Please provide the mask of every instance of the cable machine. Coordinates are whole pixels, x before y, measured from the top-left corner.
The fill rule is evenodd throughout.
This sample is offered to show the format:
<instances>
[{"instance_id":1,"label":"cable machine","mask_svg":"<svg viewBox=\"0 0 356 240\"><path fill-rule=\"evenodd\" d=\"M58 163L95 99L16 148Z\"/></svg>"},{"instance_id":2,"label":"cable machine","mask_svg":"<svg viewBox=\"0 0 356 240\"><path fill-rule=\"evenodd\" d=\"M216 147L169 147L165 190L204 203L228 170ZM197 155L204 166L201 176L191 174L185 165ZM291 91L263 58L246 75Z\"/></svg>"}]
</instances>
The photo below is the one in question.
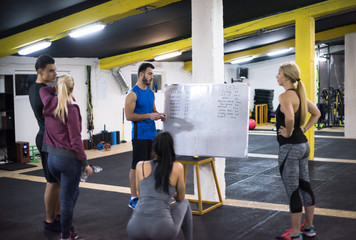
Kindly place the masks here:
<instances>
[{"instance_id":1,"label":"cable machine","mask_svg":"<svg viewBox=\"0 0 356 240\"><path fill-rule=\"evenodd\" d=\"M344 56L344 51L338 51L332 52L330 44L326 45L328 46L322 48L319 44L317 54L319 60L317 66L317 103L318 107L321 112L321 116L318 121L317 125L318 129L326 127L342 127L344 123L344 77L337 68L344 69L344 61L343 57L337 57L340 56ZM324 54L321 54L321 50L325 52Z\"/></svg>"}]
</instances>

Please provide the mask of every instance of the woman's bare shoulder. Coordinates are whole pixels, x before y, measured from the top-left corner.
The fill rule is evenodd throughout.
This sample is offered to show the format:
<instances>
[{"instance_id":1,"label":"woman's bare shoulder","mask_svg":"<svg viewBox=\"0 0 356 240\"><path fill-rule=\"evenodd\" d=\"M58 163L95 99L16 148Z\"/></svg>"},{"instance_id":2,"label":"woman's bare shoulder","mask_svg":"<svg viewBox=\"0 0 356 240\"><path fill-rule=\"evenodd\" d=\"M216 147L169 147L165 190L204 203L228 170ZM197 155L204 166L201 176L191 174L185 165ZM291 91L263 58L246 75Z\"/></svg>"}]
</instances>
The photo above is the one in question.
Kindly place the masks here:
<instances>
[{"instance_id":1,"label":"woman's bare shoulder","mask_svg":"<svg viewBox=\"0 0 356 240\"><path fill-rule=\"evenodd\" d=\"M183 171L183 167L182 163L181 163L177 161L176 160L173 164L173 169L171 169L175 172L178 172Z\"/></svg>"},{"instance_id":2,"label":"woman's bare shoulder","mask_svg":"<svg viewBox=\"0 0 356 240\"><path fill-rule=\"evenodd\" d=\"M177 161L176 160L173 164L173 166L179 168L183 168L183 164Z\"/></svg>"}]
</instances>

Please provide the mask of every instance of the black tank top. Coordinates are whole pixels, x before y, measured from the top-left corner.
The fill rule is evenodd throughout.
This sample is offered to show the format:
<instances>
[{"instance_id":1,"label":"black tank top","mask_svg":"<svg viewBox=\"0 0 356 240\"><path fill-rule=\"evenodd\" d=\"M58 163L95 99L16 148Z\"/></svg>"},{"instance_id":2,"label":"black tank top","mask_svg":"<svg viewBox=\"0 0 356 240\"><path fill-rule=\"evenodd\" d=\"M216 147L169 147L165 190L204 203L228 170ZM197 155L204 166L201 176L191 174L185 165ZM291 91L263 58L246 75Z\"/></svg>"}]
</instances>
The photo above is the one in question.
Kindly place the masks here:
<instances>
[{"instance_id":1,"label":"black tank top","mask_svg":"<svg viewBox=\"0 0 356 240\"><path fill-rule=\"evenodd\" d=\"M279 143L280 146L286 144L294 144L303 143L307 142L307 139L300 127L300 106L295 114L294 121L294 129L292 134L290 138L286 138L280 135L278 135L278 131L281 126L285 127L285 116L283 112L281 112L280 107L280 103L276 111L276 119L277 135L277 139ZM287 91L291 90L296 91L295 89L288 89Z\"/></svg>"}]
</instances>

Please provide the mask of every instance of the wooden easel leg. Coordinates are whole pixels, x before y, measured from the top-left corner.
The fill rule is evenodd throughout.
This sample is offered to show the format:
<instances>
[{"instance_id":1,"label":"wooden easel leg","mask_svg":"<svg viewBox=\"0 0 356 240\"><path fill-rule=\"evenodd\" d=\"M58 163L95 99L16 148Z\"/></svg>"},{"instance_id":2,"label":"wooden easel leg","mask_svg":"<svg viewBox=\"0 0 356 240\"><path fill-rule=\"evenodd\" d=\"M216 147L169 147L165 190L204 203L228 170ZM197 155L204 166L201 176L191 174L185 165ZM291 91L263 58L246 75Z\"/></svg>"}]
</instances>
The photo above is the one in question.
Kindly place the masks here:
<instances>
[{"instance_id":1,"label":"wooden easel leg","mask_svg":"<svg viewBox=\"0 0 356 240\"><path fill-rule=\"evenodd\" d=\"M202 214L203 210L202 201L201 191L200 178L199 165L196 165L196 170L197 180L198 196L199 213L200 214Z\"/></svg>"},{"instance_id":2,"label":"wooden easel leg","mask_svg":"<svg viewBox=\"0 0 356 240\"><path fill-rule=\"evenodd\" d=\"M183 165L184 169L184 181L186 185L186 183L187 169L187 165L185 164Z\"/></svg>"}]
</instances>

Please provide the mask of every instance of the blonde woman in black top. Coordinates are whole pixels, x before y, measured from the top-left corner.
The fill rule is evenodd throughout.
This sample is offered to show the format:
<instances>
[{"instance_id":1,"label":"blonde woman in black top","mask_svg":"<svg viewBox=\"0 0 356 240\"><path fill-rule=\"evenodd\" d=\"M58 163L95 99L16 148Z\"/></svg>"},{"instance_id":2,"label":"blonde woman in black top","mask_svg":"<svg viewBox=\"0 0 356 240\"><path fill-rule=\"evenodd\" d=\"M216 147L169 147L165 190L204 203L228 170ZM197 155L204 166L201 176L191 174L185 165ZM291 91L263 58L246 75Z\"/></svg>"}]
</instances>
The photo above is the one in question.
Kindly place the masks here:
<instances>
[{"instance_id":1,"label":"blonde woman in black top","mask_svg":"<svg viewBox=\"0 0 356 240\"><path fill-rule=\"evenodd\" d=\"M278 84L284 88L285 92L279 96L279 105L276 112L277 138L279 145L279 169L289 200L291 216L292 231L276 238L279 239L289 239L302 240L302 234L311 237L316 235L313 223L315 200L309 179L308 158L310 151L309 144L304 133L314 125L320 116L320 112L316 106L306 97L306 91L303 83L300 79L300 71L298 66L293 62L286 62L281 65L276 77ZM302 211L303 203L305 210L305 222L301 229ZM308 111L311 115L309 119L307 117Z\"/></svg>"}]
</instances>

